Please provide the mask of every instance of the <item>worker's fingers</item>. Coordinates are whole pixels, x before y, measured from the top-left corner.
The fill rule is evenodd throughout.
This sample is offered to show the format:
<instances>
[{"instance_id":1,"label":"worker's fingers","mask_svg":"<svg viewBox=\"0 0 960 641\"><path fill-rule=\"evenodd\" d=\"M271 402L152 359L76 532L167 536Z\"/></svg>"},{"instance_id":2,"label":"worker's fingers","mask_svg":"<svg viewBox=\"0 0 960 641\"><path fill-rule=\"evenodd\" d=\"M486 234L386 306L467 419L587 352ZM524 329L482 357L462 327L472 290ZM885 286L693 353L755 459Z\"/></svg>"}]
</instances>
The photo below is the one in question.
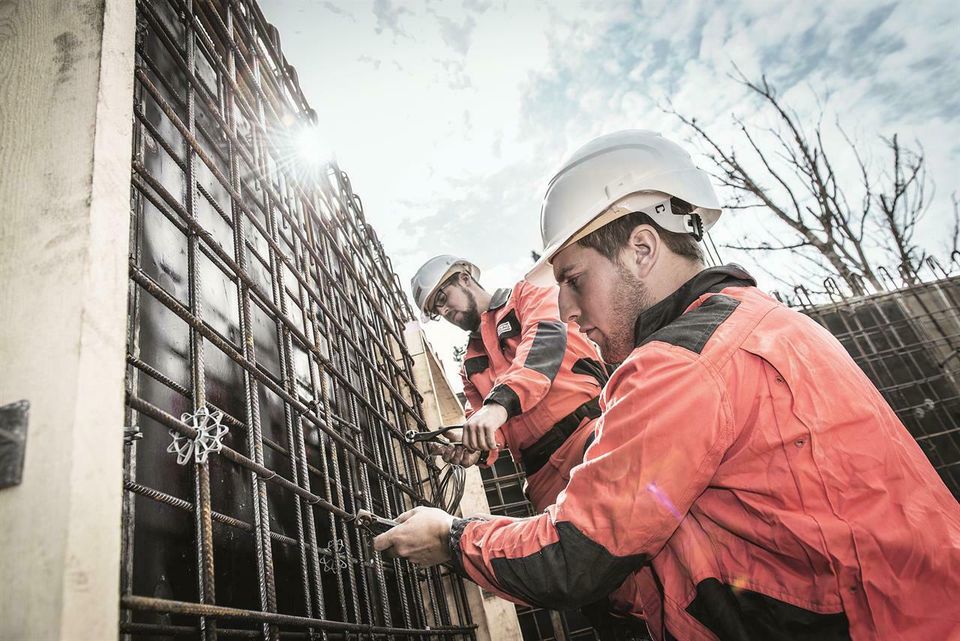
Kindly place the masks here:
<instances>
[{"instance_id":1,"label":"worker's fingers","mask_svg":"<svg viewBox=\"0 0 960 641\"><path fill-rule=\"evenodd\" d=\"M463 445L459 445L456 447L452 448L449 457L445 457L445 461L453 465L462 465L465 453L469 451Z\"/></svg>"},{"instance_id":2,"label":"worker's fingers","mask_svg":"<svg viewBox=\"0 0 960 641\"><path fill-rule=\"evenodd\" d=\"M463 456L464 446L461 446L453 448L449 455L449 457L445 457L445 461L451 464L456 465L460 465Z\"/></svg>"},{"instance_id":3,"label":"worker's fingers","mask_svg":"<svg viewBox=\"0 0 960 641\"><path fill-rule=\"evenodd\" d=\"M477 431L476 438L476 449L481 450L488 450L486 432L486 425L481 425Z\"/></svg>"},{"instance_id":4,"label":"worker's fingers","mask_svg":"<svg viewBox=\"0 0 960 641\"><path fill-rule=\"evenodd\" d=\"M450 559L448 541L449 534L454 518L441 510L421 506L402 515L403 523L372 540L376 550L381 551L389 549L392 553L424 566L434 565Z\"/></svg>"},{"instance_id":5,"label":"worker's fingers","mask_svg":"<svg viewBox=\"0 0 960 641\"><path fill-rule=\"evenodd\" d=\"M496 429L498 429L489 423L484 430L484 435L485 449L490 450L496 449Z\"/></svg>"},{"instance_id":6,"label":"worker's fingers","mask_svg":"<svg viewBox=\"0 0 960 641\"><path fill-rule=\"evenodd\" d=\"M398 524L403 523L416 514L421 507L419 506L401 514L395 519Z\"/></svg>"},{"instance_id":7,"label":"worker's fingers","mask_svg":"<svg viewBox=\"0 0 960 641\"><path fill-rule=\"evenodd\" d=\"M469 467L476 464L480 456L480 452L476 451L468 451L464 449L462 454L461 461L459 464L463 467Z\"/></svg>"},{"instance_id":8,"label":"worker's fingers","mask_svg":"<svg viewBox=\"0 0 960 641\"><path fill-rule=\"evenodd\" d=\"M392 547L392 539L391 532L386 532L373 538L373 546L376 551L383 551Z\"/></svg>"},{"instance_id":9,"label":"worker's fingers","mask_svg":"<svg viewBox=\"0 0 960 641\"><path fill-rule=\"evenodd\" d=\"M474 425L468 423L464 428L462 436L462 442L464 446L470 449L477 449L475 439L475 432Z\"/></svg>"},{"instance_id":10,"label":"worker's fingers","mask_svg":"<svg viewBox=\"0 0 960 641\"><path fill-rule=\"evenodd\" d=\"M468 467L474 465L479 458L479 451L469 450L464 447L459 447L457 448L456 460L452 461L453 463L464 467Z\"/></svg>"},{"instance_id":11,"label":"worker's fingers","mask_svg":"<svg viewBox=\"0 0 960 641\"><path fill-rule=\"evenodd\" d=\"M443 445L436 443L431 443L429 446L429 451L431 455L440 456L442 460L448 463L452 463L456 457L458 450L464 449L461 446Z\"/></svg>"},{"instance_id":12,"label":"worker's fingers","mask_svg":"<svg viewBox=\"0 0 960 641\"><path fill-rule=\"evenodd\" d=\"M482 423L474 426L472 436L472 444L469 449L476 450L480 450L484 449L484 444L483 429Z\"/></svg>"}]
</instances>

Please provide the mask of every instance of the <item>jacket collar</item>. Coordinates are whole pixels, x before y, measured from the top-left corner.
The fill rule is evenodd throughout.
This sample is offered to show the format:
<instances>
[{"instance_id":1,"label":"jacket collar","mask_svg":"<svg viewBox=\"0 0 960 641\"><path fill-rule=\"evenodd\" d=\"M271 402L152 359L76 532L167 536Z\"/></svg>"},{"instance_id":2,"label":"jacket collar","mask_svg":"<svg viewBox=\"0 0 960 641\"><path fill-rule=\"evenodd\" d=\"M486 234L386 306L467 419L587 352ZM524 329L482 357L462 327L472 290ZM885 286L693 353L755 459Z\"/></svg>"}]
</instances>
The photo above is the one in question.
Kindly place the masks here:
<instances>
[{"instance_id":1,"label":"jacket collar","mask_svg":"<svg viewBox=\"0 0 960 641\"><path fill-rule=\"evenodd\" d=\"M505 305L509 299L512 293L512 289L508 288L502 288L495 291L491 298L488 308L488 311L493 311Z\"/></svg>"},{"instance_id":2,"label":"jacket collar","mask_svg":"<svg viewBox=\"0 0 960 641\"><path fill-rule=\"evenodd\" d=\"M740 266L733 264L711 267L700 272L666 298L641 313L635 324L635 345L639 345L653 333L670 324L680 316L702 295L709 292L717 292L729 286L756 286L756 280Z\"/></svg>"},{"instance_id":3,"label":"jacket collar","mask_svg":"<svg viewBox=\"0 0 960 641\"><path fill-rule=\"evenodd\" d=\"M512 288L501 288L496 290L492 296L488 307L486 311L491 312L503 307L509 300L512 294ZM482 336L479 328L470 334L469 339L482 341Z\"/></svg>"}]
</instances>

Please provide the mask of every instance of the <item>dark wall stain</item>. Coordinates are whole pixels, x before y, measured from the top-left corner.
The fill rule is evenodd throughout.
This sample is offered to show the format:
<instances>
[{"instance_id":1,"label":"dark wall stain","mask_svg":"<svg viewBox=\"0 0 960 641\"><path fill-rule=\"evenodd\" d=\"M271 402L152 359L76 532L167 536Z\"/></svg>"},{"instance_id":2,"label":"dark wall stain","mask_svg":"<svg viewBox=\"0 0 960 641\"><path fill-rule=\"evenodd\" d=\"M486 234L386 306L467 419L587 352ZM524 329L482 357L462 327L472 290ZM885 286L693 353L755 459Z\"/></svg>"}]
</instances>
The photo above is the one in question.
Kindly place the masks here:
<instances>
[{"instance_id":1,"label":"dark wall stain","mask_svg":"<svg viewBox=\"0 0 960 641\"><path fill-rule=\"evenodd\" d=\"M16 32L15 18L17 11L18 2L15 0L0 0L0 43L1 43L15 36Z\"/></svg>"},{"instance_id":2,"label":"dark wall stain","mask_svg":"<svg viewBox=\"0 0 960 641\"><path fill-rule=\"evenodd\" d=\"M78 59L77 50L80 45L80 39L72 32L63 32L53 39L57 49L54 61L57 65L58 82L63 82L69 79L72 70Z\"/></svg>"},{"instance_id":3,"label":"dark wall stain","mask_svg":"<svg viewBox=\"0 0 960 641\"><path fill-rule=\"evenodd\" d=\"M90 0L79 3L78 9L84 24L91 28L97 33L101 33L103 29L104 16L105 12L105 0Z\"/></svg>"}]
</instances>

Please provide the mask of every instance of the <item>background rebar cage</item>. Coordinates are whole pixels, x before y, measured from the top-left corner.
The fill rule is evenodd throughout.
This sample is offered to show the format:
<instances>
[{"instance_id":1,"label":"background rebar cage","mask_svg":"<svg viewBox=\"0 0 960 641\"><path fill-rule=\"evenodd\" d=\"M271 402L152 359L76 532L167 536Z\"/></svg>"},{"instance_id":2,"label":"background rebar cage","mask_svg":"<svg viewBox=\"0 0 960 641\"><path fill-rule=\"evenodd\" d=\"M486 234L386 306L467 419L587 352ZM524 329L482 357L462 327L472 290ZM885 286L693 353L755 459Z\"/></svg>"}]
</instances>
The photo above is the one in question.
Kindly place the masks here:
<instances>
[{"instance_id":1,"label":"background rebar cage","mask_svg":"<svg viewBox=\"0 0 960 641\"><path fill-rule=\"evenodd\" d=\"M411 313L390 263L368 224L346 175L331 163L311 173L294 170L290 134L315 120L280 49L278 35L251 0L143 0L138 2L130 249L124 501L120 629L124 638L322 638L467 639L475 637L461 581L441 567L426 570L372 553L368 535L351 521L358 508L389 517L438 498L438 471L421 446L406 446L402 434L425 425L402 330Z\"/></svg>"},{"instance_id":2,"label":"background rebar cage","mask_svg":"<svg viewBox=\"0 0 960 641\"><path fill-rule=\"evenodd\" d=\"M960 256L955 254L947 268L933 257L926 258L917 268L901 267L896 277L883 267L877 270L886 291L857 296L845 291L831 278L824 282L828 302L815 301L805 286L798 286L787 301L824 326L837 338L879 390L914 437L951 492L960 500L960 276L954 275Z\"/></svg>"}]
</instances>

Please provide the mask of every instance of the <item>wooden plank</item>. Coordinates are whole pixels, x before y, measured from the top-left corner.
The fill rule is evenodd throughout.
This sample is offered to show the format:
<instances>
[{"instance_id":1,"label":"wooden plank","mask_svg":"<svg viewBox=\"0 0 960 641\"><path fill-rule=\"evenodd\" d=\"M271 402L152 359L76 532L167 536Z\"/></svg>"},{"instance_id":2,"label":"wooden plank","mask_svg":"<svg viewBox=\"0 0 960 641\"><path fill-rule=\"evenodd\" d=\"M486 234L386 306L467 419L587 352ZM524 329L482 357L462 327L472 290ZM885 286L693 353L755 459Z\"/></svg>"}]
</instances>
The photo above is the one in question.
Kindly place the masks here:
<instances>
[{"instance_id":1,"label":"wooden plank","mask_svg":"<svg viewBox=\"0 0 960 641\"><path fill-rule=\"evenodd\" d=\"M135 4L129 0L88 0L84 2L7 0L0 4L0 210L0 405L25 398L32 406L22 485L0 491L0 572L5 584L0 605L0 639L108 639L117 637L122 461L124 355Z\"/></svg>"}]
</instances>

